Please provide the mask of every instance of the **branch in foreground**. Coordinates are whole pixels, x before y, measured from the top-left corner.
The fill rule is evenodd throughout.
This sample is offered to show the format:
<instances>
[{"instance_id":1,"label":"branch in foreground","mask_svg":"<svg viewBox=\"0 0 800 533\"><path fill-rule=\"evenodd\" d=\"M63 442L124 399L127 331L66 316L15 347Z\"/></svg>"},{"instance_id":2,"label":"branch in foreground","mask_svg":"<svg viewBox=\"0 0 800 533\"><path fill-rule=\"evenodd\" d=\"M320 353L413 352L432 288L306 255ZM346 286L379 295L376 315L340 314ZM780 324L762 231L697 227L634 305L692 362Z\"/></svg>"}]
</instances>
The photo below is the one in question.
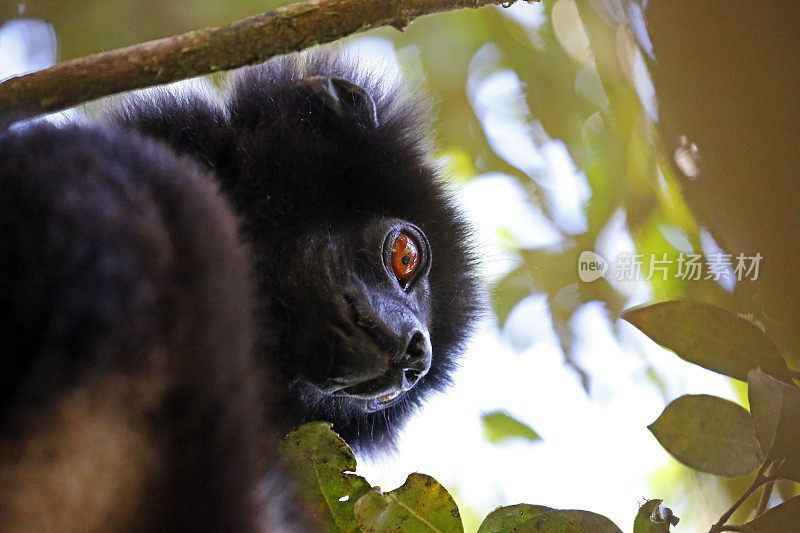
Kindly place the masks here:
<instances>
[{"instance_id":1,"label":"branch in foreground","mask_svg":"<svg viewBox=\"0 0 800 533\"><path fill-rule=\"evenodd\" d=\"M187 78L262 62L274 56L303 49L312 45L330 42L356 32L387 25L402 29L418 16L452 10L501 4L508 6L517 0L310 0L287 6L224 26L203 29L64 62L44 70L9 79L0 84L0 113L19 111L33 114L56 111L101 97L129 90L172 82Z\"/></svg>"}]
</instances>

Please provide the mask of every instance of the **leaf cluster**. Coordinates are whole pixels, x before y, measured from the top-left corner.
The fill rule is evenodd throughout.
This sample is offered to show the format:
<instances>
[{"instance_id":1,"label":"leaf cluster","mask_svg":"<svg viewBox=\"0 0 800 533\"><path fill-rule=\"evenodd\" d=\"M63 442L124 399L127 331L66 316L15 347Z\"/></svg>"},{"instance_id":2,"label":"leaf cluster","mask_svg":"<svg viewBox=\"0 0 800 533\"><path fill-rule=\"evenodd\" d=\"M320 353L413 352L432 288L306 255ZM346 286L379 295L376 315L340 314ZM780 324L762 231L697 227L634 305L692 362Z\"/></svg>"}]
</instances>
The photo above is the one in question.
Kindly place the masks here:
<instances>
[{"instance_id":1,"label":"leaf cluster","mask_svg":"<svg viewBox=\"0 0 800 533\"><path fill-rule=\"evenodd\" d=\"M695 470L725 477L741 476L757 472L754 480L739 500L711 528L710 533L728 530L770 532L796 531L800 526L800 498L792 498L765 512L762 507L766 505L772 484L777 478L800 482L800 390L793 380L799 375L789 369L785 359L764 332L756 325L741 317L709 304L688 300L676 300L636 307L623 312L622 317L661 345L673 351L684 360L721 374L747 382L750 411L733 402L711 395L684 395L672 401L648 428L663 447L681 463ZM740 526L727 526L726 522L740 505L761 486L765 486L762 506L753 520Z\"/></svg>"}]
</instances>

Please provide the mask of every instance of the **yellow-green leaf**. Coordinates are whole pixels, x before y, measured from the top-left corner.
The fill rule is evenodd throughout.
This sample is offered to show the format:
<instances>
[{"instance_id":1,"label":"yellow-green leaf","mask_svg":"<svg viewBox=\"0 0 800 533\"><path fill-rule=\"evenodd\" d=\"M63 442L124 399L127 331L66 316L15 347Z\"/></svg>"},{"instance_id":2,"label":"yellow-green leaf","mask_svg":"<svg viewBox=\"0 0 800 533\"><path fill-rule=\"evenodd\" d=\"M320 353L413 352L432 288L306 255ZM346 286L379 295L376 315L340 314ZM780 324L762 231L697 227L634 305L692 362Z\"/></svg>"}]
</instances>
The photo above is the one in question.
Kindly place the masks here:
<instances>
[{"instance_id":1,"label":"yellow-green leaf","mask_svg":"<svg viewBox=\"0 0 800 533\"><path fill-rule=\"evenodd\" d=\"M315 517L323 531L332 532L360 532L354 514L354 505L361 496L373 488L363 477L350 473L356 470L356 459L348 446L331 428L331 424L324 422L312 422L296 429L287 435L282 444L282 451L295 472L299 481L301 492L306 504Z\"/></svg>"},{"instance_id":2,"label":"yellow-green leaf","mask_svg":"<svg viewBox=\"0 0 800 533\"><path fill-rule=\"evenodd\" d=\"M498 443L511 439L518 438L536 442L542 439L532 428L511 416L507 412L498 410L481 415L484 436L489 442Z\"/></svg>"},{"instance_id":3,"label":"yellow-green leaf","mask_svg":"<svg viewBox=\"0 0 800 533\"><path fill-rule=\"evenodd\" d=\"M412 473L401 487L387 493L382 493L377 489L362 496L355 504L355 516L362 531L368 533L398 532L411 533L427 533L431 532L452 533L464 532L458 508L451 496L435 479L424 474Z\"/></svg>"}]
</instances>

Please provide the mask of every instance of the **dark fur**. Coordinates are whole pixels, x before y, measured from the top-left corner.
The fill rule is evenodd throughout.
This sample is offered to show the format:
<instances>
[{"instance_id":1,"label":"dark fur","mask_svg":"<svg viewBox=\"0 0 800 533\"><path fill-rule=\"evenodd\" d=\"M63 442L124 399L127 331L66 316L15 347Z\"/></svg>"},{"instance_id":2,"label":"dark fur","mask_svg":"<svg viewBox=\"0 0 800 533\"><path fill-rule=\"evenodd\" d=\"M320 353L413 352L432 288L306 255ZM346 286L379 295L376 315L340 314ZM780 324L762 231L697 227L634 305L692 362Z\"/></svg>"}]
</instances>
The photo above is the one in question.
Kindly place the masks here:
<instances>
[{"instance_id":1,"label":"dark fur","mask_svg":"<svg viewBox=\"0 0 800 533\"><path fill-rule=\"evenodd\" d=\"M54 530L107 525L79 496L59 493L76 480L62 479L58 472L67 469L78 479L85 461L142 469L145 477L136 491L123 487L107 499L110 506L138 500L126 513L112 516L116 526L126 529L205 530L245 531L256 509L251 485L267 465L260 464L257 446L271 447L261 436L252 348L252 291L248 263L236 235L236 224L206 171L188 158L180 158L161 145L117 128L41 124L3 133L0 139L0 229L3 245L0 265L3 419L0 528ZM140 432L154 450L133 458L124 456L138 450L124 441ZM85 452L68 444L75 420L79 428L102 428L76 437L84 440ZM98 473L86 469L87 496L106 490L93 484ZM110 416L122 427L120 434L102 435L103 423ZM105 437L124 450L122 456L104 456ZM43 495L24 485L25 477L41 480ZM124 398L108 397L109 411L95 395L118 392Z\"/></svg>"},{"instance_id":2,"label":"dark fur","mask_svg":"<svg viewBox=\"0 0 800 533\"><path fill-rule=\"evenodd\" d=\"M2 409L6 464L23 464L15 452L36 433L35 416L47 416L71 393L108 376L165 375L165 383L149 404L131 406L129 424L154 444L153 472L130 527L164 525L177 530L247 531L255 513L252 496L256 482L271 466L273 434L310 420L325 419L351 444L362 450L391 449L398 430L429 393L445 387L481 303L465 224L452 205L431 163L426 131L427 109L395 86L370 77L345 61L313 55L278 59L237 73L227 100L220 104L197 95L130 99L113 113L109 126L26 126L0 134L0 232L4 245L0 260L1 335L3 364ZM363 247L362 236L397 219L413 223L427 235L433 256L430 273L406 304L428 328L434 352L430 372L397 404L379 412L367 413L347 398L325 394L314 384L334 366L335 341L325 336L344 290L363 295L365 303L381 306L381 258ZM376 102L378 126L356 113L346 121L332 121L317 109L296 82L310 75L343 78L362 86ZM236 241L234 216L238 219L243 246ZM215 177L222 194L209 182Z\"/></svg>"}]
</instances>

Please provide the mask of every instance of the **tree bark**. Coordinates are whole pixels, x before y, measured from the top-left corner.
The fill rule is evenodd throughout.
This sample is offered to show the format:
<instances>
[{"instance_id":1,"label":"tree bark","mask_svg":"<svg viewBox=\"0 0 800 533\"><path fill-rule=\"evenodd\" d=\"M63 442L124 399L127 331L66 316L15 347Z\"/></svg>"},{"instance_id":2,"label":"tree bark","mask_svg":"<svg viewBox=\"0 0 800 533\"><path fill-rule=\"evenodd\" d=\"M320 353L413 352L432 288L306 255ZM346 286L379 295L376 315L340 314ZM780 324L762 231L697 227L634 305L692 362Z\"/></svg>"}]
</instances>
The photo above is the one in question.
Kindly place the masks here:
<instances>
[{"instance_id":1,"label":"tree bark","mask_svg":"<svg viewBox=\"0 0 800 533\"><path fill-rule=\"evenodd\" d=\"M111 94L170 82L265 61L271 57L339 39L350 34L377 27L390 25L402 30L417 16L464 8L477 8L487 5L511 5L517 0L308 0L222 26L203 29L64 62L47 69L9 79L0 84L0 113L36 114L56 111Z\"/></svg>"}]
</instances>

